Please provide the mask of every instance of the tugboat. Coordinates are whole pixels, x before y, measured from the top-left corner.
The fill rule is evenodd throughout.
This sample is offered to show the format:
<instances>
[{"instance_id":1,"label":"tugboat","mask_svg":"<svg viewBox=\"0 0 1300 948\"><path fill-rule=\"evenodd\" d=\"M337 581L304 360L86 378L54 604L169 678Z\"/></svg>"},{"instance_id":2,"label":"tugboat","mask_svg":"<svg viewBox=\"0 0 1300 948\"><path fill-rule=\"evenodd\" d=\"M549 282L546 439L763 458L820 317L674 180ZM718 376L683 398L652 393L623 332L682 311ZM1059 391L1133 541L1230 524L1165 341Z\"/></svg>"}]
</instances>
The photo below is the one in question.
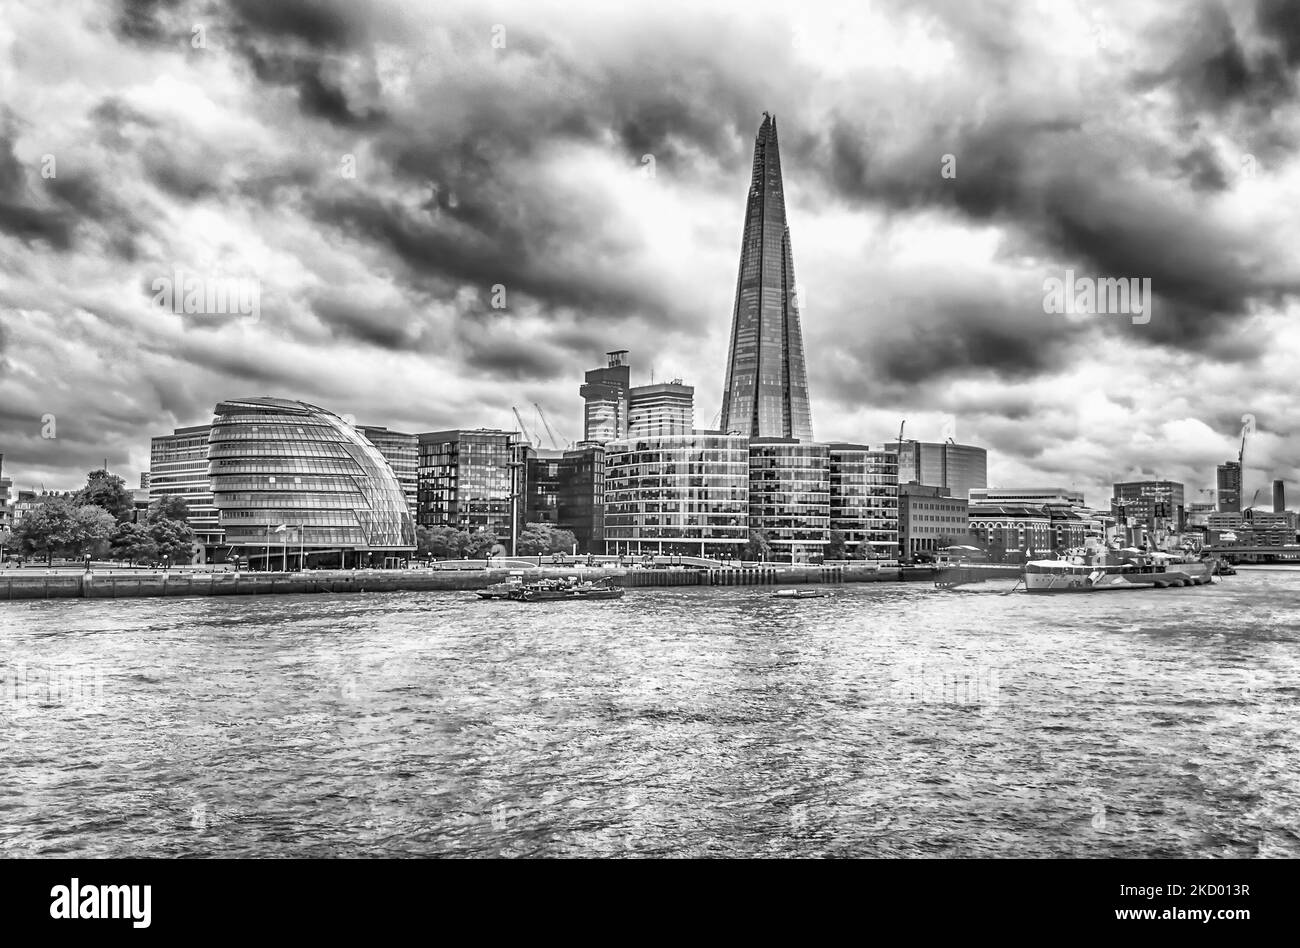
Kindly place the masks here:
<instances>
[{"instance_id":1,"label":"tugboat","mask_svg":"<svg viewBox=\"0 0 1300 948\"><path fill-rule=\"evenodd\" d=\"M1085 592L1139 588L1170 588L1209 584L1213 581L1213 563L1192 553L1176 554L1140 551L1132 548L1116 550L1104 548L1077 548L1054 560L1035 560L1026 564L1024 577L1025 591L1030 593Z\"/></svg>"},{"instance_id":2,"label":"tugboat","mask_svg":"<svg viewBox=\"0 0 1300 948\"><path fill-rule=\"evenodd\" d=\"M621 586L614 586L608 578L595 581L580 582L575 578L541 580L531 583L526 583L510 592L509 596L510 600L527 602L550 601L600 600L623 598L625 591Z\"/></svg>"}]
</instances>

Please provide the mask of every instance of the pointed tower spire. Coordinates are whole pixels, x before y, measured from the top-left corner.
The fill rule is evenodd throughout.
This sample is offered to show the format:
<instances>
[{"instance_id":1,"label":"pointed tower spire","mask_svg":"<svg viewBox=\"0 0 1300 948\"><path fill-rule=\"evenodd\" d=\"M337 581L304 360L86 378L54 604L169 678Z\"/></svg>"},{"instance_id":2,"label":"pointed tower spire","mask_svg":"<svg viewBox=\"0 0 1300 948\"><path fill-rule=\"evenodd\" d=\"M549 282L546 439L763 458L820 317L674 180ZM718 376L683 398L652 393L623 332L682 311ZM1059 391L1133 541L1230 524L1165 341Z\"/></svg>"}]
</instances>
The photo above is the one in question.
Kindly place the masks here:
<instances>
[{"instance_id":1,"label":"pointed tower spire","mask_svg":"<svg viewBox=\"0 0 1300 948\"><path fill-rule=\"evenodd\" d=\"M799 306L785 206L775 118L766 111L756 138L751 184L748 195L721 417L723 431L735 430L752 437L782 437L813 441Z\"/></svg>"}]
</instances>

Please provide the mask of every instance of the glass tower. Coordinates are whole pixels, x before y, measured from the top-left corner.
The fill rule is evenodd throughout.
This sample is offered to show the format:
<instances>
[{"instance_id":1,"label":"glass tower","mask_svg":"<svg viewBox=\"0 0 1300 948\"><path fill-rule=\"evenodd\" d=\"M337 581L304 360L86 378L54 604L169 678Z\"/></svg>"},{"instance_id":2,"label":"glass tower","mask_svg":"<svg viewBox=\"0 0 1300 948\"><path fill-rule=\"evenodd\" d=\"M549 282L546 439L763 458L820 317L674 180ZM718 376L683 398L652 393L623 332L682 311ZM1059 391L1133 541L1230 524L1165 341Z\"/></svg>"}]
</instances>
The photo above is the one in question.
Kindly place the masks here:
<instances>
[{"instance_id":1,"label":"glass tower","mask_svg":"<svg viewBox=\"0 0 1300 948\"><path fill-rule=\"evenodd\" d=\"M721 414L721 430L751 437L792 438L799 441L813 440L799 307L785 207L775 119L766 112L756 139L751 182L748 196Z\"/></svg>"}]
</instances>

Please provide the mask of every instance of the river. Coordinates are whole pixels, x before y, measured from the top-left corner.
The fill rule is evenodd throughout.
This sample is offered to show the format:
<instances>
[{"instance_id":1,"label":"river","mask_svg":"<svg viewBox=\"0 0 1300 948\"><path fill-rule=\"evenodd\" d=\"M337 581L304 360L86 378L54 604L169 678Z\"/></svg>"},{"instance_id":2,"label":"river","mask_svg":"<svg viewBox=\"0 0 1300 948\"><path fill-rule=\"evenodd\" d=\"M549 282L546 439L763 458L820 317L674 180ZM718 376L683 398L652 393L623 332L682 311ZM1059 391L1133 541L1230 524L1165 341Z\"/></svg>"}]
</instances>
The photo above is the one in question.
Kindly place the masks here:
<instances>
[{"instance_id":1,"label":"river","mask_svg":"<svg viewBox=\"0 0 1300 948\"><path fill-rule=\"evenodd\" d=\"M1006 595L1010 580L940 592L923 583L836 585L825 598L783 603L765 587L633 589L621 601L560 604L483 602L467 592L14 602L0 604L0 854L54 856L1300 856L1300 573L1245 570L1210 587L1071 596Z\"/></svg>"}]
</instances>

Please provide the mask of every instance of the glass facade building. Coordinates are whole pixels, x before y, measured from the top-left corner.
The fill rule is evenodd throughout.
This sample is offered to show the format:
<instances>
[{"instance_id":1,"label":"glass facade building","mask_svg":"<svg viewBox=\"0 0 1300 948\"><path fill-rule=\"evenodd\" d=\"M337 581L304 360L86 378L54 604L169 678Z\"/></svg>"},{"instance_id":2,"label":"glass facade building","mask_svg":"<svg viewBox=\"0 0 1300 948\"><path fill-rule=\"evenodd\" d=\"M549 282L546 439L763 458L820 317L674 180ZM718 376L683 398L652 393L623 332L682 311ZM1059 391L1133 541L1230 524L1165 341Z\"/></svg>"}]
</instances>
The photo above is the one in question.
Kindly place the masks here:
<instances>
[{"instance_id":1,"label":"glass facade building","mask_svg":"<svg viewBox=\"0 0 1300 948\"><path fill-rule=\"evenodd\" d=\"M574 448L562 451L527 448L526 523L547 523L557 528L572 531L578 543L578 552L604 554L603 500L604 496L604 446L597 444L580 444Z\"/></svg>"},{"instance_id":2,"label":"glass facade building","mask_svg":"<svg viewBox=\"0 0 1300 948\"><path fill-rule=\"evenodd\" d=\"M900 447L897 442L887 443L885 449L897 452L899 457L899 484L911 483L948 488L953 497L968 499L971 488L987 488L987 451L980 447L950 443L933 443L905 440Z\"/></svg>"},{"instance_id":3,"label":"glass facade building","mask_svg":"<svg viewBox=\"0 0 1300 948\"><path fill-rule=\"evenodd\" d=\"M407 500L409 510L413 518L416 512L418 488L418 440L416 434L391 431L383 426L363 426L358 428L368 441L375 446L389 463Z\"/></svg>"},{"instance_id":4,"label":"glass facade building","mask_svg":"<svg viewBox=\"0 0 1300 948\"><path fill-rule=\"evenodd\" d=\"M898 459L895 453L857 444L833 443L828 445L829 458L830 530L844 534L847 553L851 558L894 559L897 555L899 536L899 508Z\"/></svg>"},{"instance_id":5,"label":"glass facade building","mask_svg":"<svg viewBox=\"0 0 1300 948\"><path fill-rule=\"evenodd\" d=\"M223 561L225 539L213 493L209 472L210 424L175 429L172 434L151 439L150 468L147 486L150 503L165 497L180 496L187 505L187 522L194 531L198 548L196 552L198 562Z\"/></svg>"},{"instance_id":6,"label":"glass facade building","mask_svg":"<svg viewBox=\"0 0 1300 948\"><path fill-rule=\"evenodd\" d=\"M801 325L801 317L784 196L776 120L766 112L756 138L750 188L748 194L721 412L721 430L753 437L773 437L809 441L813 438Z\"/></svg>"},{"instance_id":7,"label":"glass facade building","mask_svg":"<svg viewBox=\"0 0 1300 948\"><path fill-rule=\"evenodd\" d=\"M294 563L302 559L309 565L394 565L415 549L414 525L396 475L380 451L353 427L335 414L302 402L271 398L249 398L219 403L211 428L209 448L209 473L215 503L227 545L256 564Z\"/></svg>"},{"instance_id":8,"label":"glass facade building","mask_svg":"<svg viewBox=\"0 0 1300 948\"><path fill-rule=\"evenodd\" d=\"M492 429L455 430L418 434L418 467L417 522L423 526L447 526L468 531L486 529L507 541L511 531L513 505L519 505L519 524L523 525L524 459L518 433Z\"/></svg>"},{"instance_id":9,"label":"glass facade building","mask_svg":"<svg viewBox=\"0 0 1300 948\"><path fill-rule=\"evenodd\" d=\"M628 433L628 394L630 386L630 370L625 349L607 352L607 366L585 372L585 381L579 391L584 401L584 441L603 444L608 441L626 437Z\"/></svg>"},{"instance_id":10,"label":"glass facade building","mask_svg":"<svg viewBox=\"0 0 1300 948\"><path fill-rule=\"evenodd\" d=\"M694 430L694 419L693 386L684 385L679 378L671 382L634 387L628 392L628 413L629 423L627 438L658 437L668 435L691 434Z\"/></svg>"},{"instance_id":11,"label":"glass facade building","mask_svg":"<svg viewBox=\"0 0 1300 948\"><path fill-rule=\"evenodd\" d=\"M785 562L806 562L819 560L827 543L830 526L830 450L826 444L802 443L789 439L754 439L749 447L749 519L751 529L764 531L771 545L773 559Z\"/></svg>"},{"instance_id":12,"label":"glass facade building","mask_svg":"<svg viewBox=\"0 0 1300 948\"><path fill-rule=\"evenodd\" d=\"M740 435L692 434L621 440L605 444L604 473L604 542L608 553L697 555L706 557L741 556L748 539L750 463L748 439Z\"/></svg>"}]
</instances>

